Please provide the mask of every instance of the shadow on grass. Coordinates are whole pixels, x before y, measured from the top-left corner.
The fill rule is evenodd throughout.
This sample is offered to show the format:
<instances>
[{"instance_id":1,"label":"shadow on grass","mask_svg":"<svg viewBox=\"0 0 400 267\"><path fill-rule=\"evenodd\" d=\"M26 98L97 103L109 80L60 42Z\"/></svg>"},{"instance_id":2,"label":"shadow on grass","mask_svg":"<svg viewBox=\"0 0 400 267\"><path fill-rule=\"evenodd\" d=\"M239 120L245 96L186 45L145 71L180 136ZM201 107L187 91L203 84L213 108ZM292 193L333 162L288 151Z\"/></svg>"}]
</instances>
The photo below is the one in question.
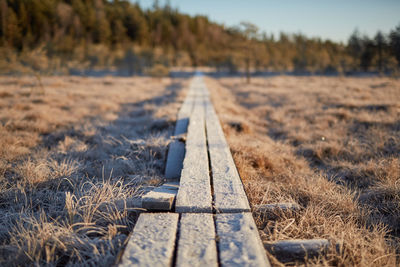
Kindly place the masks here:
<instances>
[{"instance_id":1,"label":"shadow on grass","mask_svg":"<svg viewBox=\"0 0 400 267\"><path fill-rule=\"evenodd\" d=\"M41 143L31 151L41 151L45 161L52 162L47 166L42 166L47 171L56 173L50 175L51 179L33 184L27 188L12 187L0 193L0 252L0 262L19 262L21 256L22 264L34 263L26 257L25 247L21 251L9 245L10 238L19 238L12 234L19 223L23 223L25 231L40 234L40 230L35 225L27 226L32 218L49 227L65 227L73 232L64 249L56 245L54 254L57 264L67 264L72 259L73 263L80 262L74 255L73 240L78 239L82 248L82 255L89 253L86 257L94 257L85 263L105 265L113 264L113 255L115 256L122 244L124 239L133 227L137 217L137 211L131 210L120 213L112 209L105 212L96 210L101 203L118 199L137 196L150 185L155 185L163 179L164 167L169 136L172 135L175 121L155 114L158 110L176 102L178 94L182 88L182 82L175 82L167 87L164 94L142 101L123 104L114 121L105 121L96 116L85 118L85 123L71 125L55 132L43 135ZM109 225L117 227L118 233L107 243L101 239L108 235ZM104 250L109 259L102 260L94 254L90 254L86 249L93 251L93 247L100 251ZM79 230L71 230L71 210L77 210L76 228L81 223ZM8 173L7 178L12 182L22 178L16 173ZM48 262L43 251L39 260L43 264ZM36 240L19 240L22 245ZM34 157L33 153L17 164ZM10 254L7 250L20 252ZM39 246L38 251L47 249ZM68 200L68 194L75 196Z\"/></svg>"}]
</instances>

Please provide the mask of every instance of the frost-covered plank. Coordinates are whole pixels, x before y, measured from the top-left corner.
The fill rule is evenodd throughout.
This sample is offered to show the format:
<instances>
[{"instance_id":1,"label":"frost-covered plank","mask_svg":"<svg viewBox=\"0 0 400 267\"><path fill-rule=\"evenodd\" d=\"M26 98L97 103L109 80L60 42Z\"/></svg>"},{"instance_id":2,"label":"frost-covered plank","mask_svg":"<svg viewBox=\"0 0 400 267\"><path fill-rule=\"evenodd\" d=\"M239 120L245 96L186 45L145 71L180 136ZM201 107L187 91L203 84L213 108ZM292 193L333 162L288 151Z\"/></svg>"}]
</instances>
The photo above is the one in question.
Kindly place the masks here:
<instances>
[{"instance_id":1,"label":"frost-covered plank","mask_svg":"<svg viewBox=\"0 0 400 267\"><path fill-rule=\"evenodd\" d=\"M180 230L177 254L177 266L181 266L184 267L189 266L193 267L198 266L208 266L210 267L218 265L217 260L217 253L213 215L204 213L198 214L190 213L186 213L182 215L180 222Z\"/></svg>"},{"instance_id":2,"label":"frost-covered plank","mask_svg":"<svg viewBox=\"0 0 400 267\"><path fill-rule=\"evenodd\" d=\"M289 216L294 217L297 213L297 212L301 210L301 207L296 203L272 203L270 204L264 204L253 206L253 213L255 216L263 218L267 220L275 220L284 215L285 217Z\"/></svg>"},{"instance_id":3,"label":"frost-covered plank","mask_svg":"<svg viewBox=\"0 0 400 267\"><path fill-rule=\"evenodd\" d=\"M234 162L219 121L211 102L207 98L206 102L206 123L208 146L210 157L212 171L214 192L215 209L219 212L239 212L250 211L250 207L239 175Z\"/></svg>"},{"instance_id":4,"label":"frost-covered plank","mask_svg":"<svg viewBox=\"0 0 400 267\"><path fill-rule=\"evenodd\" d=\"M300 210L302 208L296 203L273 203L269 204L263 204L254 206L254 211L260 213L266 213L278 211L289 212L295 212Z\"/></svg>"},{"instance_id":5,"label":"frost-covered plank","mask_svg":"<svg viewBox=\"0 0 400 267\"><path fill-rule=\"evenodd\" d=\"M190 83L188 92L186 97L178 113L176 127L175 125L175 129L174 136L179 135L187 132L187 130L189 119L193 109L195 99L194 92L193 79L191 83Z\"/></svg>"},{"instance_id":6,"label":"frost-covered plank","mask_svg":"<svg viewBox=\"0 0 400 267\"><path fill-rule=\"evenodd\" d=\"M176 202L175 210L178 212L212 212L212 201L209 171L204 118L204 100L201 95L197 95L196 97L194 109L190 118L186 143L186 149L185 158L183 164L183 169L181 175L180 184Z\"/></svg>"},{"instance_id":7,"label":"frost-covered plank","mask_svg":"<svg viewBox=\"0 0 400 267\"><path fill-rule=\"evenodd\" d=\"M193 96L190 91L189 94L184 101L180 110L178 113L177 120L175 128L174 135L179 135L187 132L187 129L190 116L193 108L194 100L194 96Z\"/></svg>"},{"instance_id":8,"label":"frost-covered plank","mask_svg":"<svg viewBox=\"0 0 400 267\"><path fill-rule=\"evenodd\" d=\"M142 198L142 208L149 210L163 210L167 211L172 210L173 205L177 192L176 190L172 190L167 188L160 187L153 190L145 194Z\"/></svg>"},{"instance_id":9,"label":"frost-covered plank","mask_svg":"<svg viewBox=\"0 0 400 267\"><path fill-rule=\"evenodd\" d=\"M181 173L185 151L185 147L184 143L179 140L176 140L170 143L168 153L165 172L165 178L169 180L172 179L179 179ZM195 97L192 82L189 88L188 93L179 111L177 117L174 134L176 136L186 134L190 116L193 109Z\"/></svg>"},{"instance_id":10,"label":"frost-covered plank","mask_svg":"<svg viewBox=\"0 0 400 267\"><path fill-rule=\"evenodd\" d=\"M131 235L119 266L144 266L159 267L170 266L172 263L179 216L180 215L172 213L148 213L144 214L141 214Z\"/></svg>"},{"instance_id":11,"label":"frost-covered plank","mask_svg":"<svg viewBox=\"0 0 400 267\"><path fill-rule=\"evenodd\" d=\"M218 240L220 262L221 266L271 266L268 260L254 221L252 217L251 213L233 213L235 214L225 213L225 214L216 214L216 225Z\"/></svg>"},{"instance_id":12,"label":"frost-covered plank","mask_svg":"<svg viewBox=\"0 0 400 267\"><path fill-rule=\"evenodd\" d=\"M244 191L242 184L235 184L227 182L222 183L214 184L214 207L217 213L228 213L249 212L250 208L247 197Z\"/></svg>"},{"instance_id":13,"label":"frost-covered plank","mask_svg":"<svg viewBox=\"0 0 400 267\"><path fill-rule=\"evenodd\" d=\"M148 210L163 210L167 211L172 210L173 206L179 186L179 182L168 182L159 187L158 187L147 193L142 197L141 207Z\"/></svg>"}]
</instances>

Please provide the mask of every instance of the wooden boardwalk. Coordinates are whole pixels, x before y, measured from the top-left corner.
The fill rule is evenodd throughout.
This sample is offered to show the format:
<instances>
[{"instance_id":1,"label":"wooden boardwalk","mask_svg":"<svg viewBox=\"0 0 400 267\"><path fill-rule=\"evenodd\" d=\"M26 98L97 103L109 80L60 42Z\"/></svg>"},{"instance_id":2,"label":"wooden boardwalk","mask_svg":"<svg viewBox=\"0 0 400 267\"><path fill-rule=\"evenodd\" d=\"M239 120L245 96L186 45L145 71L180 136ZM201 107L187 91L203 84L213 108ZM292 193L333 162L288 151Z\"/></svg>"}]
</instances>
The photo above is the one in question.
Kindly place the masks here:
<instances>
[{"instance_id":1,"label":"wooden boardwalk","mask_svg":"<svg viewBox=\"0 0 400 267\"><path fill-rule=\"evenodd\" d=\"M175 130L175 136L186 136L186 143L177 138L170 144L167 160L165 178L171 182L178 180L179 184L177 192L170 188L164 188L148 193L143 199L142 206L151 207L158 212L151 213L142 213L139 218L128 242L119 266L270 266L250 210L250 206L216 113L210 100L208 91L201 75L197 75L192 79L188 93L179 113Z\"/></svg>"}]
</instances>

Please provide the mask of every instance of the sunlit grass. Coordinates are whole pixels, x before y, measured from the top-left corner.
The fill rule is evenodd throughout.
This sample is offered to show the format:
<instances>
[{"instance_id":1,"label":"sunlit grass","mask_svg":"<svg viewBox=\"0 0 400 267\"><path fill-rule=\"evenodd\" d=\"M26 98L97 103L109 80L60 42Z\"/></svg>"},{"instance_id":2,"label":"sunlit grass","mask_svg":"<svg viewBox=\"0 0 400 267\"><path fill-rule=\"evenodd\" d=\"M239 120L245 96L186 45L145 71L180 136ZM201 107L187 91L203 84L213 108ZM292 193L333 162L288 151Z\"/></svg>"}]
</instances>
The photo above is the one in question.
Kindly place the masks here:
<instances>
[{"instance_id":1,"label":"sunlit grass","mask_svg":"<svg viewBox=\"0 0 400 267\"><path fill-rule=\"evenodd\" d=\"M399 157L400 149L400 131L398 119L400 115L400 81L387 78L301 77L279 76L270 78L254 78L251 84L246 84L244 78L207 79L214 103L228 139L234 158L252 205L275 203L297 203L303 208L293 216L281 216L276 221L261 217L256 218L263 241L294 239L328 238L334 245L323 263L348 266L379 266L396 264L396 251L399 247L400 219L399 195L400 171Z\"/></svg>"},{"instance_id":2,"label":"sunlit grass","mask_svg":"<svg viewBox=\"0 0 400 267\"><path fill-rule=\"evenodd\" d=\"M185 80L141 78L127 78L41 77L43 91L35 90L37 79L33 77L1 77L0 97L0 265L24 266L29 265L76 265L109 266L115 263L116 258L136 220L138 211L126 205L125 200L139 197L149 185L153 186L162 182L166 151L176 114L183 97Z\"/></svg>"}]
</instances>

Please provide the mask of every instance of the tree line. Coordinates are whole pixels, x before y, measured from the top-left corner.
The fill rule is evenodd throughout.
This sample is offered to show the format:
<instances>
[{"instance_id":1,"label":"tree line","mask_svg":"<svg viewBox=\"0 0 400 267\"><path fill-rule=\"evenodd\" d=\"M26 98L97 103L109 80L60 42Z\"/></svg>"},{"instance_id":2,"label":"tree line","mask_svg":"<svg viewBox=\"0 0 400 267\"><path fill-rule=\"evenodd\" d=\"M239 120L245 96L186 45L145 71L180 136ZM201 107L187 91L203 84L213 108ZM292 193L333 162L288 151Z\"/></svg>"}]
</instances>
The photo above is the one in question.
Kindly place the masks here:
<instances>
[{"instance_id":1,"label":"tree line","mask_svg":"<svg viewBox=\"0 0 400 267\"><path fill-rule=\"evenodd\" d=\"M236 72L240 70L255 71L262 71L326 73L345 73L363 71L373 71L383 73L396 73L400 66L400 25L386 35L379 32L372 38L361 35L357 30L350 36L347 45L317 38L309 38L301 34L281 34L277 36L260 33L256 26L250 23L243 23L235 27L227 27L213 22L204 16L191 16L181 13L167 2L163 7L155 0L151 9L144 9L137 3L121 0L108 1L104 0L0 0L0 68L31 68L38 71L78 68L117 67L127 69L130 74L139 73L156 65L170 66L210 66L222 71Z\"/></svg>"}]
</instances>

